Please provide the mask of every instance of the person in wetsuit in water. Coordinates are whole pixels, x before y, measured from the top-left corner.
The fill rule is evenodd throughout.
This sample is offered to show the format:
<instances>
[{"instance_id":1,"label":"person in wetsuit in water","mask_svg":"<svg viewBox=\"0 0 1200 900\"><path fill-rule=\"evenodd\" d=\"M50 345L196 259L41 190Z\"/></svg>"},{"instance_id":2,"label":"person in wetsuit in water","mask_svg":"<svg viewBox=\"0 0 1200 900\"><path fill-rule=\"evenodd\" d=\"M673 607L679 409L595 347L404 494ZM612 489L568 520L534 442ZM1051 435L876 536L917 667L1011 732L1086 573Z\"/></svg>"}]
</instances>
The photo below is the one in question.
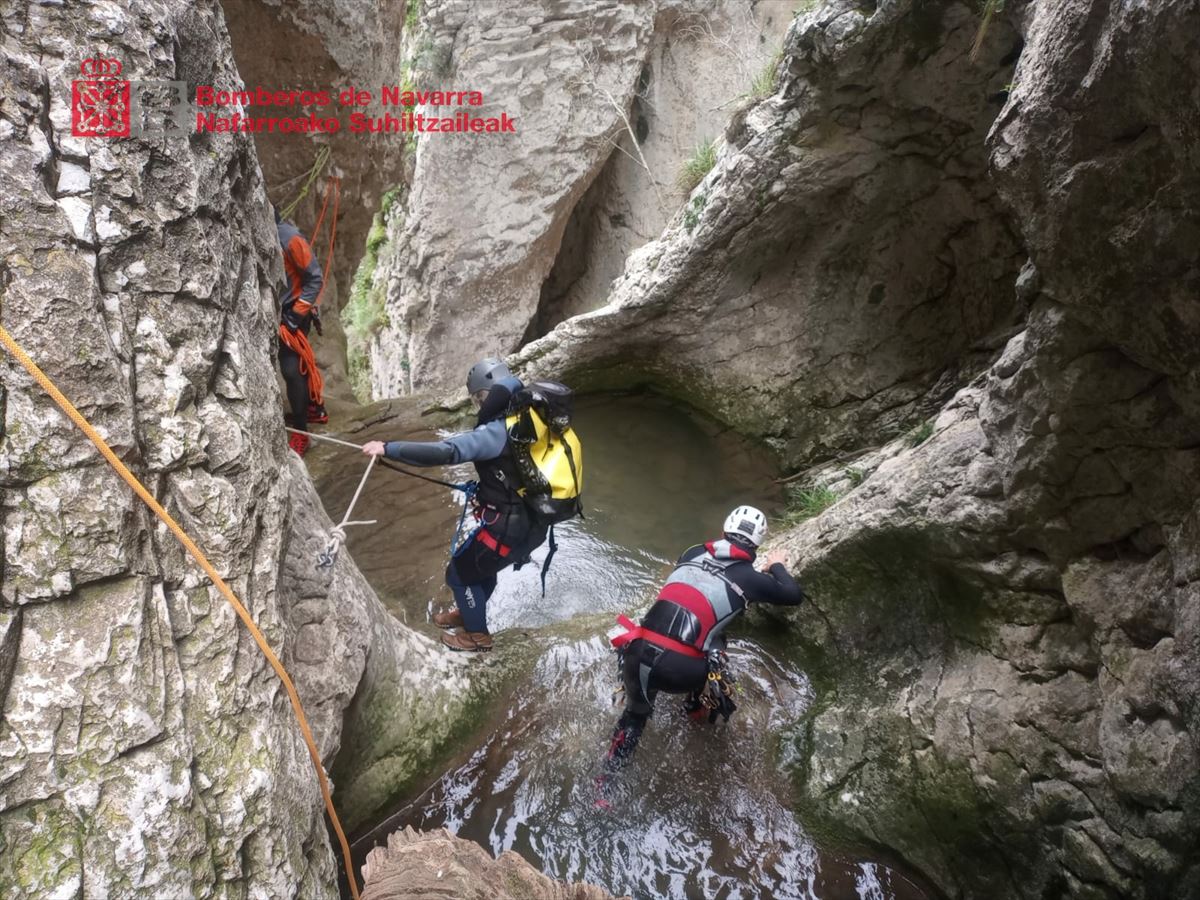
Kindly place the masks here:
<instances>
[{"instance_id":1,"label":"person in wetsuit in water","mask_svg":"<svg viewBox=\"0 0 1200 900\"><path fill-rule=\"evenodd\" d=\"M365 443L363 450L365 454L380 455L414 466L431 466L473 462L478 473L478 488L474 497L475 511L480 527L454 554L446 570L446 581L455 599L456 609L435 614L432 622L445 631L441 642L451 650L473 652L490 651L494 645L486 621L486 604L496 586L498 573L512 564L522 565L547 536L547 528L536 522L517 491L522 483L509 441L505 417L511 398L524 387L500 359L488 358L477 363L468 373L467 390L479 410L476 429L440 441L424 442L398 441Z\"/></svg>"},{"instance_id":2,"label":"person in wetsuit in water","mask_svg":"<svg viewBox=\"0 0 1200 900\"><path fill-rule=\"evenodd\" d=\"M700 703L711 672L719 672L726 644L725 627L753 602L795 606L806 598L800 586L784 566L781 553L769 556L763 571L755 570L756 552L767 531L766 515L752 506L739 506L725 519L722 539L691 547L685 551L639 626L622 616L627 631L611 640L620 650L626 706L612 734L603 773L597 781L599 804L607 805L609 778L632 758L659 691L692 695L687 708L694 719L711 711L710 722L721 712L727 720L733 701L719 695Z\"/></svg>"}]
</instances>

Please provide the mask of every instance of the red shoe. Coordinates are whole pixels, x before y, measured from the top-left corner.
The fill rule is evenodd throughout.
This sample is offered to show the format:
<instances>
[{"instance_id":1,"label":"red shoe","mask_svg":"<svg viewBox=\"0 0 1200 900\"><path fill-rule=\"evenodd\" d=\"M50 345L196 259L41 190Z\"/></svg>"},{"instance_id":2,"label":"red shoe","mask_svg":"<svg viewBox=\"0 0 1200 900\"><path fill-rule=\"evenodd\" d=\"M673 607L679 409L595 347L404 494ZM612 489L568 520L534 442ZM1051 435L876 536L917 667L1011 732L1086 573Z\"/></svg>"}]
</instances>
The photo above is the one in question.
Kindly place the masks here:
<instances>
[{"instance_id":1,"label":"red shoe","mask_svg":"<svg viewBox=\"0 0 1200 900\"><path fill-rule=\"evenodd\" d=\"M306 434L302 433L292 432L289 436L288 443L289 447L301 457L305 455L310 443L310 437Z\"/></svg>"},{"instance_id":2,"label":"red shoe","mask_svg":"<svg viewBox=\"0 0 1200 900\"><path fill-rule=\"evenodd\" d=\"M310 403L308 407L307 416L307 422L315 424L324 424L328 423L329 419L327 412L324 406Z\"/></svg>"},{"instance_id":3,"label":"red shoe","mask_svg":"<svg viewBox=\"0 0 1200 900\"><path fill-rule=\"evenodd\" d=\"M597 775L594 780L594 808L610 811L613 807L612 799L614 784L608 773Z\"/></svg>"}]
</instances>

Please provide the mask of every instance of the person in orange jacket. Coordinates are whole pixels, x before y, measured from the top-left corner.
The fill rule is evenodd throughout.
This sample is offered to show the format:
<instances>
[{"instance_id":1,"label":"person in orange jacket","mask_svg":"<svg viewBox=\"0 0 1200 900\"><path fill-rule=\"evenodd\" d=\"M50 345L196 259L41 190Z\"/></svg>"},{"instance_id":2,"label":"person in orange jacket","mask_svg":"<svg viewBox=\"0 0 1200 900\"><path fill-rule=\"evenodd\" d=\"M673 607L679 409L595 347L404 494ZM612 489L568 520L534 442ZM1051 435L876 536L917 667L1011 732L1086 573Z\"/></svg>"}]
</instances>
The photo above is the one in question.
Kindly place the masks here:
<instances>
[{"instance_id":1,"label":"person in orange jacket","mask_svg":"<svg viewBox=\"0 0 1200 900\"><path fill-rule=\"evenodd\" d=\"M321 334L318 303L323 285L323 274L310 245L292 222L283 219L276 208L274 212L287 280L281 296L281 313L279 363L285 381L293 428L300 432L307 432L309 423L326 423L328 418L323 402L323 382L307 337L312 326ZM289 446L302 457L308 448L310 440L307 434L292 433L289 437Z\"/></svg>"}]
</instances>

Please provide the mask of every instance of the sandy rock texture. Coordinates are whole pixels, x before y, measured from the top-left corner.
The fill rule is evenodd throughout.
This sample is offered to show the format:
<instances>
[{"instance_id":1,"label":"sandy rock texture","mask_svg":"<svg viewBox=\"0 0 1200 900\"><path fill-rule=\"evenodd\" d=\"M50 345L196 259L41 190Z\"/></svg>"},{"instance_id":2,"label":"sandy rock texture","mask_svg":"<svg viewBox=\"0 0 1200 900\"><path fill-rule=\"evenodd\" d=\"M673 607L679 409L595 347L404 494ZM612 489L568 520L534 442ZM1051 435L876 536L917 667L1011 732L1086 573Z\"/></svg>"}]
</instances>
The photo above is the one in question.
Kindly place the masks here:
<instances>
[{"instance_id":1,"label":"sandy rock texture","mask_svg":"<svg viewBox=\"0 0 1200 900\"><path fill-rule=\"evenodd\" d=\"M363 868L363 900L410 900L440 898L459 900L614 900L609 893L592 885L560 882L541 874L516 853L507 850L495 859L477 844L456 837L444 829L423 833L406 828L391 835L386 846L371 851Z\"/></svg>"}]
</instances>

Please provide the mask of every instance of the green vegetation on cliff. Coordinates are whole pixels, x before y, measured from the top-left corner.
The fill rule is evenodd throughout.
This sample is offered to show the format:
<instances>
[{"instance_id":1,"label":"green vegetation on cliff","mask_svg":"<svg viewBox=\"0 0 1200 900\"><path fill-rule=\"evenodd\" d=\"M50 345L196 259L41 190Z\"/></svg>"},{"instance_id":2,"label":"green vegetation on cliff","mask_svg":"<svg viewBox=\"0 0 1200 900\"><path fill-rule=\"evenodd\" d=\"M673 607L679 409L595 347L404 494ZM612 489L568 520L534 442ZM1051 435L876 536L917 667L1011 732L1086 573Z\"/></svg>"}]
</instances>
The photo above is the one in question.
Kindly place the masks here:
<instances>
[{"instance_id":1,"label":"green vegetation on cliff","mask_svg":"<svg viewBox=\"0 0 1200 900\"><path fill-rule=\"evenodd\" d=\"M370 401L369 348L370 342L388 323L386 308L386 285L376 283L375 274L380 256L388 241L387 221L402 188L398 186L386 192L382 198L380 209L375 215L367 237L364 254L354 278L349 299L342 314L347 338L348 371L352 389L357 399L365 403Z\"/></svg>"},{"instance_id":2,"label":"green vegetation on cliff","mask_svg":"<svg viewBox=\"0 0 1200 900\"><path fill-rule=\"evenodd\" d=\"M676 185L683 194L688 194L699 184L715 165L717 156L715 139L709 139L697 144L692 153L682 164L676 178Z\"/></svg>"}]
</instances>

